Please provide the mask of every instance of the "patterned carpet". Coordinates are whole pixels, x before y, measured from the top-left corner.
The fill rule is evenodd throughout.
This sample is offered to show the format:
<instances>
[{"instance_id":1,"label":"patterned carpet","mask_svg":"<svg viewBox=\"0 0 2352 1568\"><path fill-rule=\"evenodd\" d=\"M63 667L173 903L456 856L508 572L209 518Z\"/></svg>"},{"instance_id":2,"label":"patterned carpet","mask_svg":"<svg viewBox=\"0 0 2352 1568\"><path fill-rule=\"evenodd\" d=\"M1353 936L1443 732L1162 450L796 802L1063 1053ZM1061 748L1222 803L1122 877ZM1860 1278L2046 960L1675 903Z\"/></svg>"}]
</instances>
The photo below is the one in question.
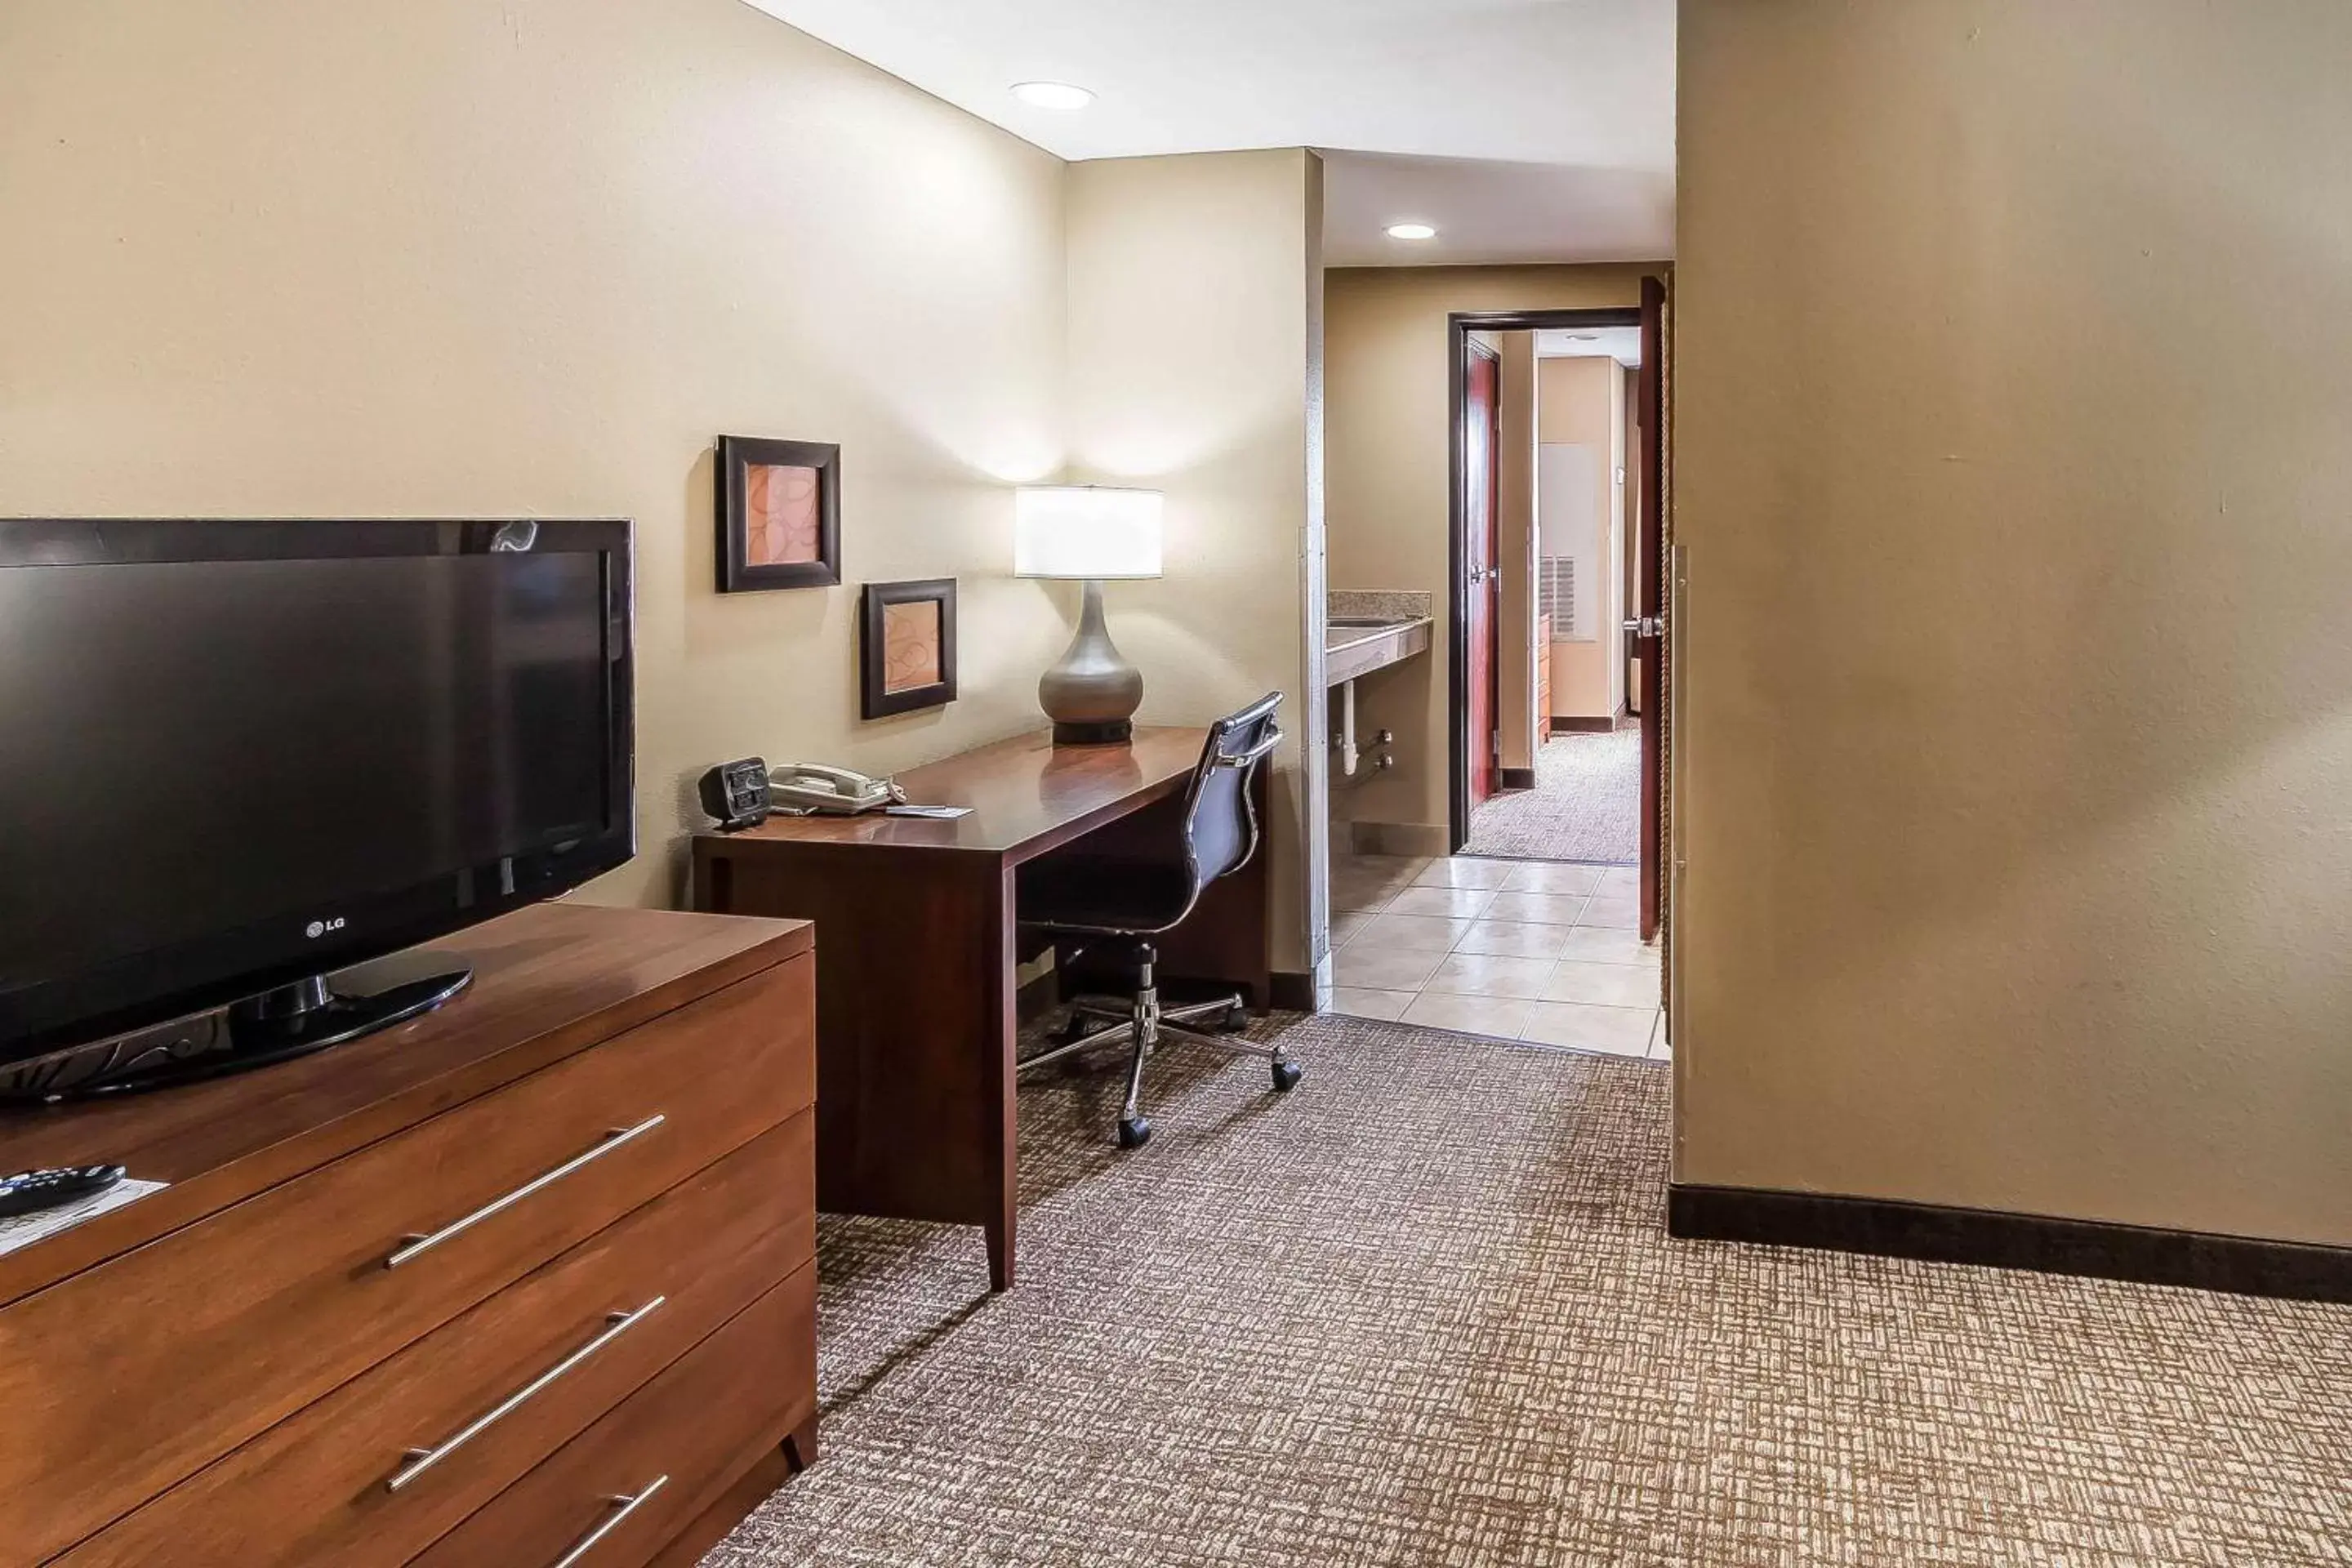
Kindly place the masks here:
<instances>
[{"instance_id":1,"label":"patterned carpet","mask_svg":"<svg viewBox=\"0 0 2352 1568\"><path fill-rule=\"evenodd\" d=\"M1640 735L1637 728L1603 734L1571 734L1552 738L1536 753L1536 788L1496 795L1473 810L1468 855L1631 864L1638 861L1640 838Z\"/></svg>"},{"instance_id":2,"label":"patterned carpet","mask_svg":"<svg viewBox=\"0 0 2352 1568\"><path fill-rule=\"evenodd\" d=\"M2063 1564L2070 1568L2352 1563L2352 1310L2048 1277L1664 1238L1659 1223L1668 1146L1666 1067L1486 1043L1379 1022L1319 1018L1289 1028L1308 1075L1290 1097L1265 1094L1260 1066L1161 1057L1153 1143L1124 1158L1106 1140L1118 1089L1108 1073L1045 1079L1023 1100L1024 1284L989 1300L977 1234L880 1221L828 1221L822 1236L824 1456L714 1551L709 1568L1224 1564L1255 1568Z\"/></svg>"}]
</instances>

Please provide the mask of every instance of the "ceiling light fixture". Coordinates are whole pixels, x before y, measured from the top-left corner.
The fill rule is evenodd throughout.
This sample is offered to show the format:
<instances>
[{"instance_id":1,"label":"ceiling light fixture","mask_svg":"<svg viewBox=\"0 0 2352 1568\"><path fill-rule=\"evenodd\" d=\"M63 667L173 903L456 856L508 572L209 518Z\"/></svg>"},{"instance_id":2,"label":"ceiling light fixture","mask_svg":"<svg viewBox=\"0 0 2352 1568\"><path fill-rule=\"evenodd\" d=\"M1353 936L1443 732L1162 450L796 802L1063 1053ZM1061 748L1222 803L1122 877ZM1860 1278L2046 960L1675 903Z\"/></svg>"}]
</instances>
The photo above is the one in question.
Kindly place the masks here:
<instances>
[{"instance_id":1,"label":"ceiling light fixture","mask_svg":"<svg viewBox=\"0 0 2352 1568\"><path fill-rule=\"evenodd\" d=\"M1058 110L1073 110L1085 108L1093 102L1096 95L1090 90L1069 84L1049 81L1025 81L1014 85L1011 91L1024 102L1038 108Z\"/></svg>"},{"instance_id":2,"label":"ceiling light fixture","mask_svg":"<svg viewBox=\"0 0 2352 1568\"><path fill-rule=\"evenodd\" d=\"M1388 226L1385 231L1389 237L1399 240L1414 241L1423 241L1434 238L1437 231L1433 226L1421 222L1401 222Z\"/></svg>"}]
</instances>

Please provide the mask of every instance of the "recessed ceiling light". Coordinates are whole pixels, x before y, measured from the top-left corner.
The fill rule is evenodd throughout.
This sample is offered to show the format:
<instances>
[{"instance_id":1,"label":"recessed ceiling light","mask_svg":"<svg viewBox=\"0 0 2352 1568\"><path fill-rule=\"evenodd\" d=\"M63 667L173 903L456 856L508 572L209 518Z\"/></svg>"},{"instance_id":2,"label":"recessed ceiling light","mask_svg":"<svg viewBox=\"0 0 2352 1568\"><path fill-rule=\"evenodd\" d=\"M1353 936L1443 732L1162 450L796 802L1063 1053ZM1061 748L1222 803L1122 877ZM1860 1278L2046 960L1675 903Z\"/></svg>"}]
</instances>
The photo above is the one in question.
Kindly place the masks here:
<instances>
[{"instance_id":1,"label":"recessed ceiling light","mask_svg":"<svg viewBox=\"0 0 2352 1568\"><path fill-rule=\"evenodd\" d=\"M1069 84L1048 81L1028 81L1016 84L1011 89L1015 96L1032 106L1055 110L1073 110L1085 108L1094 100L1096 95L1090 90Z\"/></svg>"},{"instance_id":2,"label":"recessed ceiling light","mask_svg":"<svg viewBox=\"0 0 2352 1568\"><path fill-rule=\"evenodd\" d=\"M1402 222L1388 226L1385 231L1389 237L1399 240L1422 241L1434 238L1437 232L1434 226L1423 222Z\"/></svg>"}]
</instances>

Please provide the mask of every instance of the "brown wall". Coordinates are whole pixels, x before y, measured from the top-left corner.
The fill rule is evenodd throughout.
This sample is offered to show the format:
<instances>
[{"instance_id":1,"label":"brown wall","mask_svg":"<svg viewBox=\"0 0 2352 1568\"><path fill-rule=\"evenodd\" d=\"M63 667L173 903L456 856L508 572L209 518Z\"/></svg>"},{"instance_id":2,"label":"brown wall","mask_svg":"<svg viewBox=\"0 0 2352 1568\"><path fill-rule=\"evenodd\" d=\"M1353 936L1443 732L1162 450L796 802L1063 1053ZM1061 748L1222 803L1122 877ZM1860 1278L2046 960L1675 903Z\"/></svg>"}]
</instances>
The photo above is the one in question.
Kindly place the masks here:
<instances>
[{"instance_id":1,"label":"brown wall","mask_svg":"<svg viewBox=\"0 0 2352 1568\"><path fill-rule=\"evenodd\" d=\"M2352 1242L2352 644L2345 634L2352 552L2352 8L2336 1L2052 3L2047 0L1683 0L1675 492L1690 587L1678 634L1680 803L1678 1176L1689 1181L1858 1194L2337 1244Z\"/></svg>"},{"instance_id":2,"label":"brown wall","mask_svg":"<svg viewBox=\"0 0 2352 1568\"><path fill-rule=\"evenodd\" d=\"M1360 728L1396 731L1396 769L1369 783L1339 791L1332 809L1359 820L1411 825L1441 835L1447 819L1447 649L1451 644L1448 583L1449 433L1448 312L1464 310L1622 308L1639 305L1640 278L1657 267L1618 265L1516 268L1332 268L1327 274L1325 384L1328 550L1332 587L1421 590L1433 593L1440 618L1432 655L1367 679L1360 688Z\"/></svg>"}]
</instances>

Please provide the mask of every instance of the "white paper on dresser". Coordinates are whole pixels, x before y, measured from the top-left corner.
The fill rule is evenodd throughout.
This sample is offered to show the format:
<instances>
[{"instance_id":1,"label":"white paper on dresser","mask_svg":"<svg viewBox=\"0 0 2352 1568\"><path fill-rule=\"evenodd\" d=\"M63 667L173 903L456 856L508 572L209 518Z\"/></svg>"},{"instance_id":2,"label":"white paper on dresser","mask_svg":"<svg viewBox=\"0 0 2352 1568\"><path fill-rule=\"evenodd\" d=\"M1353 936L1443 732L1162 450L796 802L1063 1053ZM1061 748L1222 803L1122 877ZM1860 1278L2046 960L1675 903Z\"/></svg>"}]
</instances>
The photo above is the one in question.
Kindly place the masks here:
<instances>
[{"instance_id":1,"label":"white paper on dresser","mask_svg":"<svg viewBox=\"0 0 2352 1568\"><path fill-rule=\"evenodd\" d=\"M169 1185L164 1182L134 1180L127 1177L107 1190L52 1209L33 1214L0 1219L0 1255L5 1255L78 1225L99 1215L121 1206Z\"/></svg>"}]
</instances>

